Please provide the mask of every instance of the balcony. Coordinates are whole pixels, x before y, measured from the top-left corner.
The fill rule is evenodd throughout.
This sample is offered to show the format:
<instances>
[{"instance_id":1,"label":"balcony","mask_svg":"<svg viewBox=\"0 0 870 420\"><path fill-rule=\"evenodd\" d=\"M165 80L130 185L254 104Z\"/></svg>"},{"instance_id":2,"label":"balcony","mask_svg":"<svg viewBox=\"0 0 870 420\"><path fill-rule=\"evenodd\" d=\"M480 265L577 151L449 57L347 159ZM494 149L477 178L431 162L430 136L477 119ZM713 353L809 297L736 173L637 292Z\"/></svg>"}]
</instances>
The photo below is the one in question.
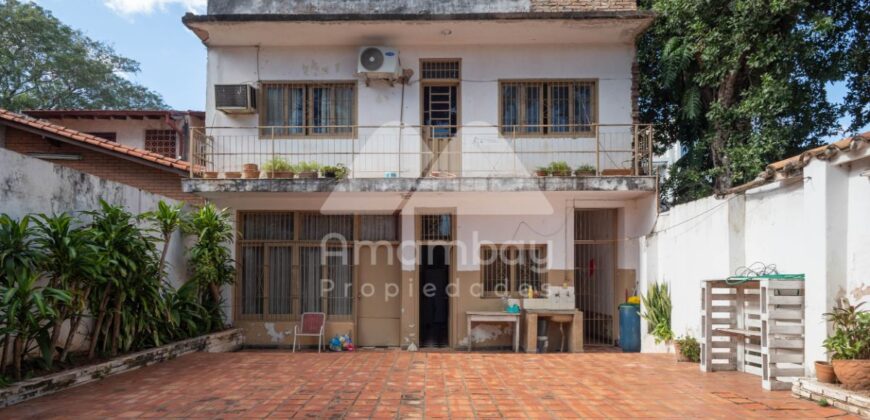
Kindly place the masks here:
<instances>
[{"instance_id":1,"label":"balcony","mask_svg":"<svg viewBox=\"0 0 870 420\"><path fill-rule=\"evenodd\" d=\"M190 176L194 179L273 179L309 181L311 177L326 177L326 172L302 174L303 166L344 166L347 179L428 179L532 178L541 176L566 177L644 177L652 175L652 143L653 127L649 125L612 125L499 127L489 125L445 126L355 126L279 127L214 127L192 128L190 155L194 163ZM569 166L571 171L544 175L537 170L558 163ZM256 164L260 172L244 171ZM281 170L272 170L276 164Z\"/></svg>"}]
</instances>

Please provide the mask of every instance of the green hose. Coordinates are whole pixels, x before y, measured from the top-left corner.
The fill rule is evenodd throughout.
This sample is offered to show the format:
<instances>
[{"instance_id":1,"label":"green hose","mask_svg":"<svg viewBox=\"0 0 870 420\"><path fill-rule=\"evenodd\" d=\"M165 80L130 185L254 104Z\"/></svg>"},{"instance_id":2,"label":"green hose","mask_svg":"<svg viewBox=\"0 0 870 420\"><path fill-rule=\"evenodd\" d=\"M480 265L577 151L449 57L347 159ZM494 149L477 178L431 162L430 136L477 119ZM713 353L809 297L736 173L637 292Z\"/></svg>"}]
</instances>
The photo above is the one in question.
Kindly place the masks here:
<instances>
[{"instance_id":1,"label":"green hose","mask_svg":"<svg viewBox=\"0 0 870 420\"><path fill-rule=\"evenodd\" d=\"M777 280L800 281L805 281L805 274L763 274L765 275L751 276L731 276L725 279L727 285L739 285L754 280Z\"/></svg>"}]
</instances>

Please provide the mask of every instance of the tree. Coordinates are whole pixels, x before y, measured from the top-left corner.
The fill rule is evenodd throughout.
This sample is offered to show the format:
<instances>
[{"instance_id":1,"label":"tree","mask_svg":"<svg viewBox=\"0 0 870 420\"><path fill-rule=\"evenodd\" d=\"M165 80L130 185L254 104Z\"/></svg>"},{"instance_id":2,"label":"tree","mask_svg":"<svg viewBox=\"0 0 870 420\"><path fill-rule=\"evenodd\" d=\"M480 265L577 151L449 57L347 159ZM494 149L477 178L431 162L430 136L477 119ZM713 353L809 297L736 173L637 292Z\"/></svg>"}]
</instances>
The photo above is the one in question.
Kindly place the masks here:
<instances>
[{"instance_id":1,"label":"tree","mask_svg":"<svg viewBox=\"0 0 870 420\"><path fill-rule=\"evenodd\" d=\"M688 153L676 164L663 188L663 196L682 202L723 191L756 177L766 164L820 144L824 137L838 134L838 117L848 114L853 119L852 132L869 122L868 42L866 36L870 19L868 0L834 0L826 3L803 0L641 0L639 6L657 11L656 23L638 40L641 120L657 124L656 144L660 151L678 142L688 148ZM850 91L844 104L831 103L826 96L829 83L844 80Z\"/></svg>"},{"instance_id":2,"label":"tree","mask_svg":"<svg viewBox=\"0 0 870 420\"><path fill-rule=\"evenodd\" d=\"M90 39L81 32L63 24L49 12L35 4L16 0L0 0L0 107L16 111L27 109L59 109L63 108L108 109L112 108L131 109L162 109L166 106L159 94L122 77L139 71L139 63L119 55L107 44Z\"/></svg>"}]
</instances>

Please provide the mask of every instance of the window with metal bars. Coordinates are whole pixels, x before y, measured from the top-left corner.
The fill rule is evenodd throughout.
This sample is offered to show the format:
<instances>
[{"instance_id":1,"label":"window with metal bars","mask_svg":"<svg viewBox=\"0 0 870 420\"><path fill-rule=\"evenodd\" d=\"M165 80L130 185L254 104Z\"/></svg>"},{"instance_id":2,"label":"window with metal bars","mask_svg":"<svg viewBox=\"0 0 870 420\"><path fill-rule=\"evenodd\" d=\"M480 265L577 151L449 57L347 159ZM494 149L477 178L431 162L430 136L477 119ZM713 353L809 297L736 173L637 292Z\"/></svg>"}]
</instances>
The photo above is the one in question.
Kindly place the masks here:
<instances>
[{"instance_id":1,"label":"window with metal bars","mask_svg":"<svg viewBox=\"0 0 870 420\"><path fill-rule=\"evenodd\" d=\"M311 136L350 137L355 133L356 115L356 82L323 83L319 82L268 82L261 85L260 125L262 137L304 137Z\"/></svg>"},{"instance_id":2,"label":"window with metal bars","mask_svg":"<svg viewBox=\"0 0 870 420\"><path fill-rule=\"evenodd\" d=\"M423 59L421 62L421 80L453 80L457 81L461 79L460 67L460 60L456 59Z\"/></svg>"},{"instance_id":3,"label":"window with metal bars","mask_svg":"<svg viewBox=\"0 0 870 420\"><path fill-rule=\"evenodd\" d=\"M530 288L536 293L542 291L543 286L547 281L546 245L485 245L480 248L481 275L484 296L495 296L518 295L525 296Z\"/></svg>"},{"instance_id":4,"label":"window with metal bars","mask_svg":"<svg viewBox=\"0 0 870 420\"><path fill-rule=\"evenodd\" d=\"M453 237L453 214L424 214L419 217L421 240L427 241L450 241Z\"/></svg>"},{"instance_id":5,"label":"window with metal bars","mask_svg":"<svg viewBox=\"0 0 870 420\"><path fill-rule=\"evenodd\" d=\"M500 130L502 134L530 136L592 136L595 131L594 127L597 122L597 83L593 81L565 80L552 81L500 81Z\"/></svg>"},{"instance_id":6,"label":"window with metal bars","mask_svg":"<svg viewBox=\"0 0 870 420\"><path fill-rule=\"evenodd\" d=\"M145 130L145 149L149 151L173 158L177 158L177 131L169 129L167 130Z\"/></svg>"},{"instance_id":7,"label":"window with metal bars","mask_svg":"<svg viewBox=\"0 0 870 420\"><path fill-rule=\"evenodd\" d=\"M360 239L364 241L388 241L392 242L399 241L399 219L398 215L393 214L389 215L364 215L360 217Z\"/></svg>"},{"instance_id":8,"label":"window with metal bars","mask_svg":"<svg viewBox=\"0 0 870 420\"><path fill-rule=\"evenodd\" d=\"M327 247L311 244L311 240L318 240L330 234L348 235L348 242L353 238L353 215L326 215L304 212L241 212L237 220L239 228L239 254L238 263L239 283L237 287L240 320L295 320L303 312L326 312L331 319L343 319L351 315L353 310L353 258L351 244L332 243ZM298 233L294 226L299 223Z\"/></svg>"}]
</instances>

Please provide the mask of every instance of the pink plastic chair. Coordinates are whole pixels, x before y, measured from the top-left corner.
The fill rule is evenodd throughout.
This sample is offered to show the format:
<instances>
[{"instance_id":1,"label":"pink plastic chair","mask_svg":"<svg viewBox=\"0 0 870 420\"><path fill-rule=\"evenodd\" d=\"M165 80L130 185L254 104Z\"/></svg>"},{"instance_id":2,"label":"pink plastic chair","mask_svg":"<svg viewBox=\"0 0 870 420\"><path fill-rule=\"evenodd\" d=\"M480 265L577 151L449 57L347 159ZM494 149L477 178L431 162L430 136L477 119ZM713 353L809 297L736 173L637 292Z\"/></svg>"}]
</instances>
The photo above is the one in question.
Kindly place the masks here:
<instances>
[{"instance_id":1,"label":"pink plastic chair","mask_svg":"<svg viewBox=\"0 0 870 420\"><path fill-rule=\"evenodd\" d=\"M297 336L318 336L318 353L320 353L323 346L324 333L325 327L325 313L319 312L309 312L302 314L300 325L294 326L293 352L296 350Z\"/></svg>"}]
</instances>

